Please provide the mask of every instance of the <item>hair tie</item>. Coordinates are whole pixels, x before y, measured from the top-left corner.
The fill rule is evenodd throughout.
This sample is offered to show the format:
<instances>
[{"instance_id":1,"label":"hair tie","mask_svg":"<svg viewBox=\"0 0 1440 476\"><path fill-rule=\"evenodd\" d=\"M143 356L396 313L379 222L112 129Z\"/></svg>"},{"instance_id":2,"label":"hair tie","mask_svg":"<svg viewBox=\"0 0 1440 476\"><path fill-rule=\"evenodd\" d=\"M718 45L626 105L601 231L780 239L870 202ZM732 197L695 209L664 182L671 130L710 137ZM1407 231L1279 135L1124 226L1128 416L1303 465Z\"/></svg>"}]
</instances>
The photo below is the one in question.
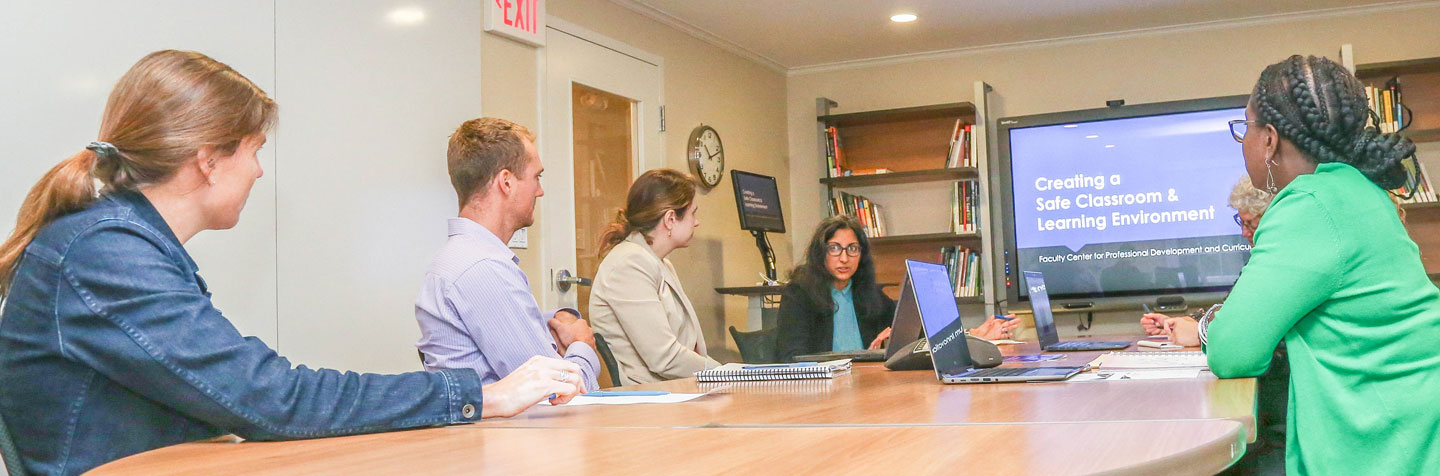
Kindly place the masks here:
<instances>
[{"instance_id":1,"label":"hair tie","mask_svg":"<svg viewBox=\"0 0 1440 476\"><path fill-rule=\"evenodd\" d=\"M120 152L118 148L109 142L99 141L93 141L86 146L86 149L93 151L102 158L110 158L112 159L120 157Z\"/></svg>"}]
</instances>

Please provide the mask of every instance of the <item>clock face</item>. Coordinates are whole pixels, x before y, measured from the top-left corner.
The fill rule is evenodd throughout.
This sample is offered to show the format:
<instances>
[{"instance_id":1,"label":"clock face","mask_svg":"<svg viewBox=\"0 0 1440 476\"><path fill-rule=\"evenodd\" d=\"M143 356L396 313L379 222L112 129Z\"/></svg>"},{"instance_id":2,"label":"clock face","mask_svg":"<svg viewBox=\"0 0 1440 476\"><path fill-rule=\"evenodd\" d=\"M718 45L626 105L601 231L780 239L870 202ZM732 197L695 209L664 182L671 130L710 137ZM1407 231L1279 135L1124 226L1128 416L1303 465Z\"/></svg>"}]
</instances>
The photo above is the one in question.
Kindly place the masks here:
<instances>
[{"instance_id":1,"label":"clock face","mask_svg":"<svg viewBox=\"0 0 1440 476\"><path fill-rule=\"evenodd\" d=\"M692 131L689 150L689 162L697 177L705 187L714 187L722 180L724 168L724 152L720 137L714 129L708 126L702 125Z\"/></svg>"}]
</instances>

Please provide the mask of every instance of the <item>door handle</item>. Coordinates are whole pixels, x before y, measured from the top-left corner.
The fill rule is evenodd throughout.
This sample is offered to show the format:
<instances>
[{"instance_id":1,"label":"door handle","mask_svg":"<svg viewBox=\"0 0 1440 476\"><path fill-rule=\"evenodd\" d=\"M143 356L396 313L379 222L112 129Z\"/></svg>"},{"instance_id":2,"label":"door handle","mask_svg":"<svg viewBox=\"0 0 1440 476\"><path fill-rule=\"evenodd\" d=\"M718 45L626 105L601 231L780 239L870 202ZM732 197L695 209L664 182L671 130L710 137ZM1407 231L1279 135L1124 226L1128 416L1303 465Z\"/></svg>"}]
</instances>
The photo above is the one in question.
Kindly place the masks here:
<instances>
[{"instance_id":1,"label":"door handle","mask_svg":"<svg viewBox=\"0 0 1440 476\"><path fill-rule=\"evenodd\" d=\"M568 292L572 285L587 286L593 285L593 280L589 278L574 276L567 270L562 269L557 274L555 282L556 288L562 293Z\"/></svg>"}]
</instances>

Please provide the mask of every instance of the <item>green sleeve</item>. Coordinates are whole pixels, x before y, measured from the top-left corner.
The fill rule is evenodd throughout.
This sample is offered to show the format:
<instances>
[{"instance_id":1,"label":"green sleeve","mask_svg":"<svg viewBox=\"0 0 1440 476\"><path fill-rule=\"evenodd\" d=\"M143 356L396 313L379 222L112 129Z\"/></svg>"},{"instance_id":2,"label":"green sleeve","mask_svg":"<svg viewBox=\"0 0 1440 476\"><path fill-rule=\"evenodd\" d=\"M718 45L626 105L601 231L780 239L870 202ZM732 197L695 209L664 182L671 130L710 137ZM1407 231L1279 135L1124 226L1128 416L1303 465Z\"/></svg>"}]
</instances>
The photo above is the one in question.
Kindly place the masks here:
<instances>
[{"instance_id":1,"label":"green sleeve","mask_svg":"<svg viewBox=\"0 0 1440 476\"><path fill-rule=\"evenodd\" d=\"M1285 335L1298 321L1324 302L1337 291L1345 260L1334 221L1321 202L1308 193L1301 192L1278 198L1264 216L1256 235L1256 246L1232 292L1208 326L1206 351L1210 368L1215 375L1222 378L1254 377L1263 374L1269 366L1274 350Z\"/></svg>"}]
</instances>

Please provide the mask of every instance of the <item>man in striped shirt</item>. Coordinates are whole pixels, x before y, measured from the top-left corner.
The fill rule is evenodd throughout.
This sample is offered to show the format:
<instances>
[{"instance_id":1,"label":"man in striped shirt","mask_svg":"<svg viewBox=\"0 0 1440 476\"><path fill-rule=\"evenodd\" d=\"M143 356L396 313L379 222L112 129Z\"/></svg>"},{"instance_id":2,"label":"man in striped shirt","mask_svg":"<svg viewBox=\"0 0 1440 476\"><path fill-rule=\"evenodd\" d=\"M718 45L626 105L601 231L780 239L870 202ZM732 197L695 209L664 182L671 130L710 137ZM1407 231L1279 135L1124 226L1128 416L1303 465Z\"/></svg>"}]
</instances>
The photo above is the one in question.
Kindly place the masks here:
<instances>
[{"instance_id":1,"label":"man in striped shirt","mask_svg":"<svg viewBox=\"0 0 1440 476\"><path fill-rule=\"evenodd\" d=\"M519 259L506 245L515 231L532 224L536 200L544 193L539 181L543 169L528 128L497 118L482 118L464 122L449 139L448 169L460 203L460 216L448 219L449 238L430 263L416 302L416 317L423 335L417 343L427 370L473 368L487 385L503 378L533 356L561 356L581 366L587 390L596 390L600 365L591 328L575 309L561 309L542 313L530 291L528 279L518 265Z\"/></svg>"}]
</instances>

